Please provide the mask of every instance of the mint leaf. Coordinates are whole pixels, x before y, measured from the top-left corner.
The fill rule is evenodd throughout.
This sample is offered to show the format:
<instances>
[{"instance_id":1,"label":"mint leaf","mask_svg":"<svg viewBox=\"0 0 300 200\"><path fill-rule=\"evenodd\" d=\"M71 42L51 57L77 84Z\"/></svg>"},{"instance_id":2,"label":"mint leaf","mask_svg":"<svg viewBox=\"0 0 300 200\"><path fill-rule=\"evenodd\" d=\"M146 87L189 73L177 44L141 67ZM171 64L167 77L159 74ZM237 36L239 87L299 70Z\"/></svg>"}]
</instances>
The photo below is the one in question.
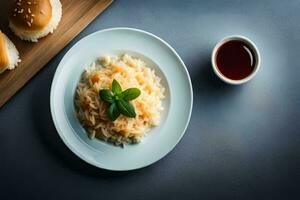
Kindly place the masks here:
<instances>
[{"instance_id":1,"label":"mint leaf","mask_svg":"<svg viewBox=\"0 0 300 200\"><path fill-rule=\"evenodd\" d=\"M139 95L140 97L141 91L137 88L130 88L122 92L122 90L121 86L118 82L118 81L114 79L112 83L112 90L104 89L99 91L99 93L100 99L108 103L109 103L109 108L108 106L107 112L109 119L113 121L115 120L122 114L125 116L132 118L136 117L135 109L134 106L128 101L136 99Z\"/></svg>"},{"instance_id":2,"label":"mint leaf","mask_svg":"<svg viewBox=\"0 0 300 200\"><path fill-rule=\"evenodd\" d=\"M131 103L126 101L122 99L121 99L117 101L117 105L120 112L124 115L131 118L134 118L136 115L134 107Z\"/></svg>"},{"instance_id":3,"label":"mint leaf","mask_svg":"<svg viewBox=\"0 0 300 200\"><path fill-rule=\"evenodd\" d=\"M136 99L141 93L141 91L139 89L135 88L131 88L129 89L128 89L122 92L122 96L123 100L128 101Z\"/></svg>"},{"instance_id":4,"label":"mint leaf","mask_svg":"<svg viewBox=\"0 0 300 200\"><path fill-rule=\"evenodd\" d=\"M114 121L115 120L119 117L120 113L120 109L119 111L117 104L115 103L113 103L109 106L108 111L108 115L110 119L110 120Z\"/></svg>"},{"instance_id":5,"label":"mint leaf","mask_svg":"<svg viewBox=\"0 0 300 200\"><path fill-rule=\"evenodd\" d=\"M101 99L102 100L108 103L114 103L114 96L112 92L113 91L111 91L107 89L102 89L104 90L100 90L99 95Z\"/></svg>"},{"instance_id":6,"label":"mint leaf","mask_svg":"<svg viewBox=\"0 0 300 200\"><path fill-rule=\"evenodd\" d=\"M112 83L112 91L115 95L120 94L122 93L122 89L120 85L117 80L114 79Z\"/></svg>"}]
</instances>

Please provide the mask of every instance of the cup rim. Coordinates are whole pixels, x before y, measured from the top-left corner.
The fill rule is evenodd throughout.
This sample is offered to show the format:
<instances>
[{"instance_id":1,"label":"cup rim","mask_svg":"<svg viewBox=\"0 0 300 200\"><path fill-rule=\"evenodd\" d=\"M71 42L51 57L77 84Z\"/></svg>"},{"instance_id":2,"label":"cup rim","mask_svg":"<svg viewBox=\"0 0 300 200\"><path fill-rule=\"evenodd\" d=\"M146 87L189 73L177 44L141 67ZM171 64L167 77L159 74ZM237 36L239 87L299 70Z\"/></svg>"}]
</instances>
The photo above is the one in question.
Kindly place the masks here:
<instances>
[{"instance_id":1,"label":"cup rim","mask_svg":"<svg viewBox=\"0 0 300 200\"><path fill-rule=\"evenodd\" d=\"M223 81L229 84L235 85L239 85L247 82L251 80L257 73L260 67L261 59L259 51L257 47L254 43L253 41L246 37L241 35L231 35L226 37L225 37L218 42L215 46L212 52L211 59L213 70L218 77ZM248 44L253 51L256 59L256 64L254 68L253 72L246 77L242 79L238 80L231 79L223 75L218 69L216 62L216 56L217 52L221 46L222 45L227 42L234 40L242 41Z\"/></svg>"}]
</instances>

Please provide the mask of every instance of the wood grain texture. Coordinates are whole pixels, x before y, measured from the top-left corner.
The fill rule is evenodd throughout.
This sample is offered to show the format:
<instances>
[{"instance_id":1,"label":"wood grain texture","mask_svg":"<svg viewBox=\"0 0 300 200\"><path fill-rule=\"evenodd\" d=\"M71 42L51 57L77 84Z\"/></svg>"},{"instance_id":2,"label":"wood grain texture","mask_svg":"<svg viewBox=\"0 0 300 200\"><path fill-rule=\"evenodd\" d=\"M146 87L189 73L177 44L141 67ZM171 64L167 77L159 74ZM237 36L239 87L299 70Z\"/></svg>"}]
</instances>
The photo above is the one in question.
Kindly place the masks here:
<instances>
[{"instance_id":1,"label":"wood grain texture","mask_svg":"<svg viewBox=\"0 0 300 200\"><path fill-rule=\"evenodd\" d=\"M23 41L16 37L8 28L8 8L11 6L12 0L0 0L0 29L13 41L20 53L20 56L22 61L16 69L11 71L7 71L0 75L0 108L28 81L41 69L63 48L78 34L96 17L107 7L111 4L113 0L61 0L63 8L63 14L61 22L54 33L47 36L47 37L40 39L38 43L32 43Z\"/></svg>"}]
</instances>

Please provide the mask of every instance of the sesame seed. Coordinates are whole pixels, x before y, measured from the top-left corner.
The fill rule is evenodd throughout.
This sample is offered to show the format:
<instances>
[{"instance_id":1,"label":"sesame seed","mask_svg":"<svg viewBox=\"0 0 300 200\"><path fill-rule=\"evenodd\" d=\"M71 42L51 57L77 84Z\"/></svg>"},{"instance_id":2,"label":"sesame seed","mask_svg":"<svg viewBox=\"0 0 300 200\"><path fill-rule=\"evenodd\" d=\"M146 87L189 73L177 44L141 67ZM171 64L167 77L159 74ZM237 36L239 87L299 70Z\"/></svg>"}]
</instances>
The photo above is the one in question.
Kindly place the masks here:
<instances>
[{"instance_id":1,"label":"sesame seed","mask_svg":"<svg viewBox=\"0 0 300 200\"><path fill-rule=\"evenodd\" d=\"M35 15L33 14L30 15L33 17L35 17Z\"/></svg>"},{"instance_id":2,"label":"sesame seed","mask_svg":"<svg viewBox=\"0 0 300 200\"><path fill-rule=\"evenodd\" d=\"M31 27L31 23L27 21L28 22L26 22L29 27Z\"/></svg>"},{"instance_id":3,"label":"sesame seed","mask_svg":"<svg viewBox=\"0 0 300 200\"><path fill-rule=\"evenodd\" d=\"M17 5L21 6L21 3L19 2L18 1Z\"/></svg>"},{"instance_id":4,"label":"sesame seed","mask_svg":"<svg viewBox=\"0 0 300 200\"><path fill-rule=\"evenodd\" d=\"M33 23L33 18L31 18L30 22Z\"/></svg>"},{"instance_id":5,"label":"sesame seed","mask_svg":"<svg viewBox=\"0 0 300 200\"><path fill-rule=\"evenodd\" d=\"M15 8L14 11L17 12L17 8Z\"/></svg>"},{"instance_id":6,"label":"sesame seed","mask_svg":"<svg viewBox=\"0 0 300 200\"><path fill-rule=\"evenodd\" d=\"M20 13L23 13L24 11L24 9L22 9L21 8Z\"/></svg>"},{"instance_id":7,"label":"sesame seed","mask_svg":"<svg viewBox=\"0 0 300 200\"><path fill-rule=\"evenodd\" d=\"M27 4L30 5L31 5L31 2L28 1Z\"/></svg>"},{"instance_id":8,"label":"sesame seed","mask_svg":"<svg viewBox=\"0 0 300 200\"><path fill-rule=\"evenodd\" d=\"M28 13L31 13L31 9L29 7L28 9Z\"/></svg>"}]
</instances>

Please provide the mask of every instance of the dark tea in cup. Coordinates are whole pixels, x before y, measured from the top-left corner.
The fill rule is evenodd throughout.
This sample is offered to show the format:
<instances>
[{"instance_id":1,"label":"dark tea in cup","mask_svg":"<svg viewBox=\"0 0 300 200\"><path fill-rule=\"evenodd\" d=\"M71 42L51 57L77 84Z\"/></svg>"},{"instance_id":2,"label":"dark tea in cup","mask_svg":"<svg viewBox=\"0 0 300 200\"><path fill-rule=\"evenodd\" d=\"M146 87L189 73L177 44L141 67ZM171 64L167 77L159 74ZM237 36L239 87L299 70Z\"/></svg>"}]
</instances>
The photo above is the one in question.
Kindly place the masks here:
<instances>
[{"instance_id":1,"label":"dark tea in cup","mask_svg":"<svg viewBox=\"0 0 300 200\"><path fill-rule=\"evenodd\" d=\"M226 82L233 84L240 84L245 82L251 79L257 71L259 66L259 54L257 49L253 43L248 39L241 36L233 36L223 40L217 44L213 52L212 58L212 62L214 69L216 73L220 78Z\"/></svg>"}]
</instances>

